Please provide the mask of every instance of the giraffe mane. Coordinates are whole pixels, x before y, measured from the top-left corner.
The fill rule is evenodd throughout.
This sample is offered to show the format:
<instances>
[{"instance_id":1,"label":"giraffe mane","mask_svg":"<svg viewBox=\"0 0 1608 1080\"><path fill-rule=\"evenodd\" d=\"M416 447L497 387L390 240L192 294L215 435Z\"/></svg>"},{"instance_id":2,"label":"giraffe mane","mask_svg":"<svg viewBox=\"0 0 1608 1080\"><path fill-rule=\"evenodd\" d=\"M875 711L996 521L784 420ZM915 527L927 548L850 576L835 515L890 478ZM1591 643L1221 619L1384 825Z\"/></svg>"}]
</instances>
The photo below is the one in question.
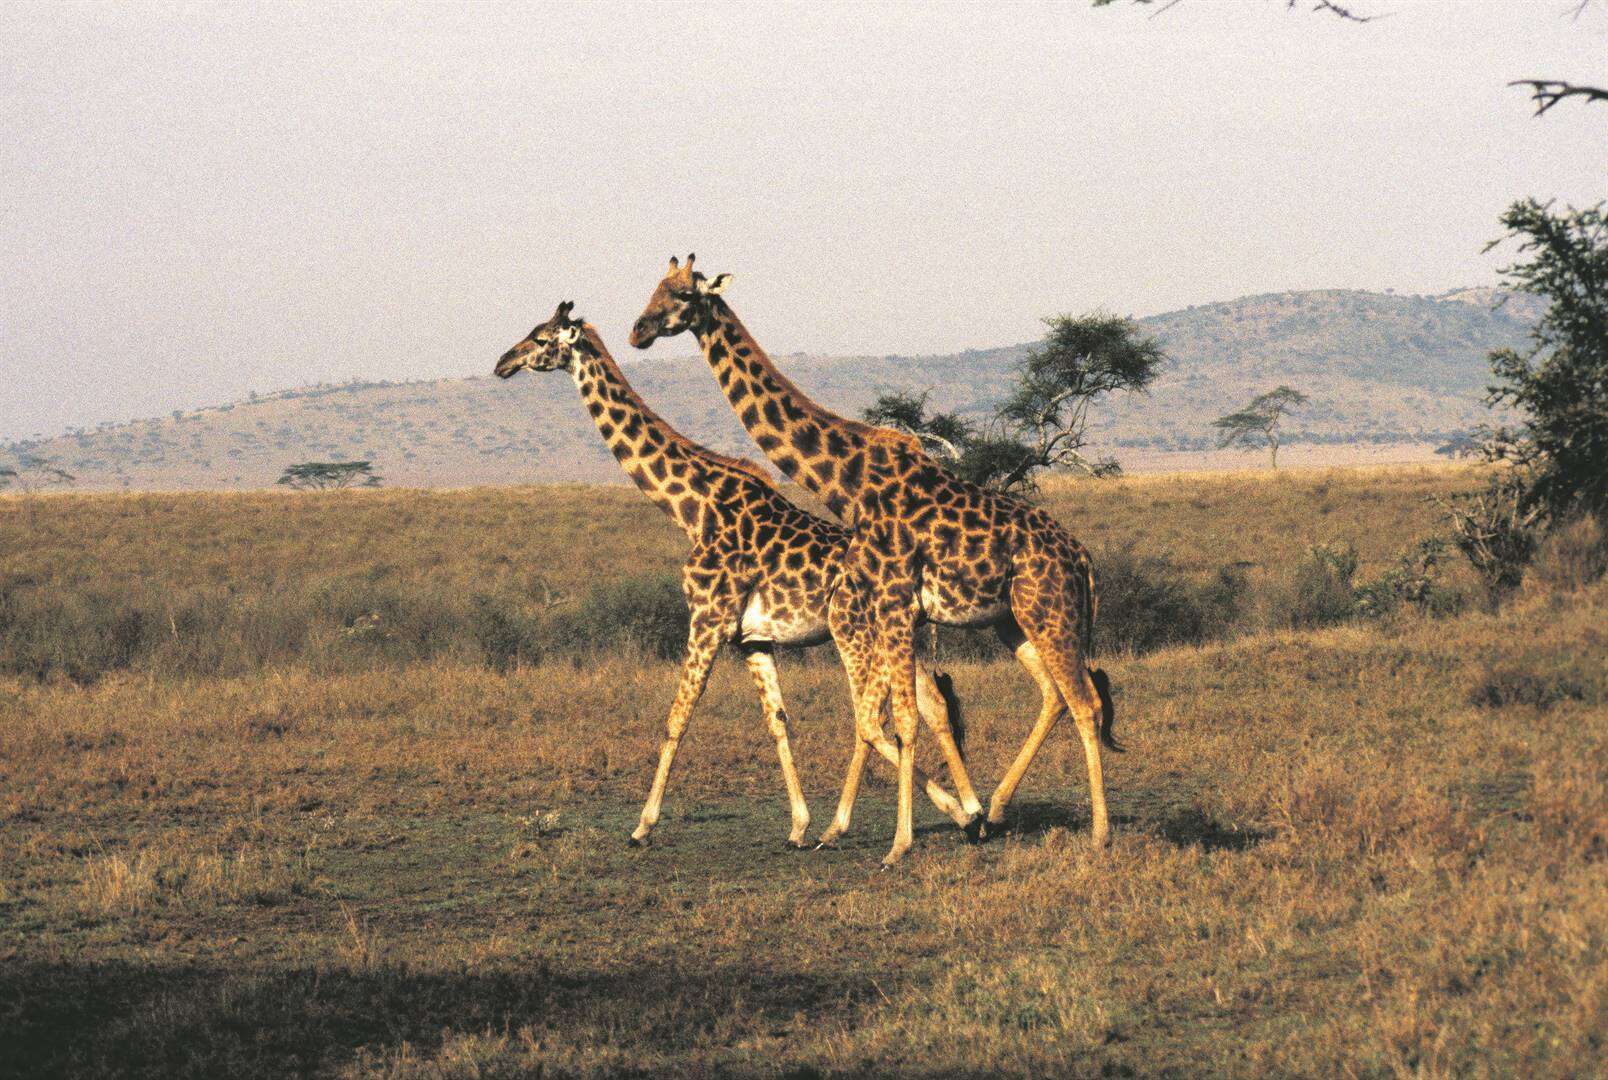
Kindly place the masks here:
<instances>
[{"instance_id":1,"label":"giraffe mane","mask_svg":"<svg viewBox=\"0 0 1608 1080\"><path fill-rule=\"evenodd\" d=\"M666 423L670 436L685 450L707 463L742 473L774 490L779 491L773 477L761 466L750 459L720 454L692 440ZM617 365L595 326L583 319L579 324L583 334L598 357L617 369ZM643 403L642 408L652 415L652 410Z\"/></svg>"}]
</instances>

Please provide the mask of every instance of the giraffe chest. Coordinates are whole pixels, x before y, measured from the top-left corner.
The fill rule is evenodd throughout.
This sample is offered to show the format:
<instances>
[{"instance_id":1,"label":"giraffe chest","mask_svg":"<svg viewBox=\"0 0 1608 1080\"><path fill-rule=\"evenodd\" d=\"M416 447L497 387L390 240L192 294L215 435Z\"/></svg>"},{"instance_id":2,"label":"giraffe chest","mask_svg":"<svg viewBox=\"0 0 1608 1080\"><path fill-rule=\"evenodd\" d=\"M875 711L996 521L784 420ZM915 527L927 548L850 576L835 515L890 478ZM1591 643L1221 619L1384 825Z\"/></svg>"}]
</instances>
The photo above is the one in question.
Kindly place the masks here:
<instances>
[{"instance_id":1,"label":"giraffe chest","mask_svg":"<svg viewBox=\"0 0 1608 1080\"><path fill-rule=\"evenodd\" d=\"M761 589L751 595L743 611L740 623L741 636L744 641L768 641L778 645L801 646L820 644L829 638L825 605L810 602L810 598Z\"/></svg>"}]
</instances>

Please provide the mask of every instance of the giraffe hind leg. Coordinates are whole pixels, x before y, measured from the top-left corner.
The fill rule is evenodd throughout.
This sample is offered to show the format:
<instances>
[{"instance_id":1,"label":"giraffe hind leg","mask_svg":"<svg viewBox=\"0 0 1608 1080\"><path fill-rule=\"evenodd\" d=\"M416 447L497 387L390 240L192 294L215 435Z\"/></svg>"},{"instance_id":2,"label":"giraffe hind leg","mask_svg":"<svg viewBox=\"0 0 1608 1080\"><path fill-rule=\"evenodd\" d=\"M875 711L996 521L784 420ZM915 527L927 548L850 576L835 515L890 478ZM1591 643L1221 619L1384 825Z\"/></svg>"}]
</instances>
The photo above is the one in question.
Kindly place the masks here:
<instances>
[{"instance_id":1,"label":"giraffe hind leg","mask_svg":"<svg viewBox=\"0 0 1608 1080\"><path fill-rule=\"evenodd\" d=\"M1065 706L1055 680L1041 658L1037 649L1025 636L1015 622L1011 621L995 628L1000 640L1012 649L1018 660L1033 678L1041 693L1041 709L1033 727L1018 754L1000 782L991 798L987 821L990 831L997 832L1004 823L1008 805L1046 738L1065 712Z\"/></svg>"},{"instance_id":2,"label":"giraffe hind leg","mask_svg":"<svg viewBox=\"0 0 1608 1080\"><path fill-rule=\"evenodd\" d=\"M1105 717L1101 694L1075 640L1068 640L1067 634L1026 626L1024 630L1067 705L1084 748L1089 780L1092 817L1091 836L1095 847L1105 847L1111 840L1103 780L1100 736Z\"/></svg>"},{"instance_id":3,"label":"giraffe hind leg","mask_svg":"<svg viewBox=\"0 0 1608 1080\"><path fill-rule=\"evenodd\" d=\"M791 810L791 829L788 841L795 847L803 847L810 819L809 809L796 773L789 740L788 721L777 674L772 648L768 643L743 646L748 668L760 692L767 724L774 740Z\"/></svg>"}]
</instances>

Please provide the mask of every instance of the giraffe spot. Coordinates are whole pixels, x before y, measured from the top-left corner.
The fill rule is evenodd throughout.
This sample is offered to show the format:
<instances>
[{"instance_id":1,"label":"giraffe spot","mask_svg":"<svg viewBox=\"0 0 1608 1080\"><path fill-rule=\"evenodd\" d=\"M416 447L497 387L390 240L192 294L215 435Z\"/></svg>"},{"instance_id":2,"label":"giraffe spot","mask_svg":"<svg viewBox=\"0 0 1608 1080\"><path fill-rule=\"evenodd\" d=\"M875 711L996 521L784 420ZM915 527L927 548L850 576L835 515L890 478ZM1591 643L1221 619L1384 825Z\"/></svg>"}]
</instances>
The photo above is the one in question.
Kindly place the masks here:
<instances>
[{"instance_id":1,"label":"giraffe spot","mask_svg":"<svg viewBox=\"0 0 1608 1080\"><path fill-rule=\"evenodd\" d=\"M849 444L836 430L828 430L826 438L827 453L834 458L843 458L849 451Z\"/></svg>"},{"instance_id":2,"label":"giraffe spot","mask_svg":"<svg viewBox=\"0 0 1608 1080\"><path fill-rule=\"evenodd\" d=\"M843 462L840 475L843 486L851 490L856 489L863 477L864 461L863 455L858 453L849 457Z\"/></svg>"},{"instance_id":3,"label":"giraffe spot","mask_svg":"<svg viewBox=\"0 0 1608 1080\"><path fill-rule=\"evenodd\" d=\"M663 459L659 457L655 457L649 461L648 467L657 481L664 481L667 471L665 463Z\"/></svg>"},{"instance_id":4,"label":"giraffe spot","mask_svg":"<svg viewBox=\"0 0 1608 1080\"><path fill-rule=\"evenodd\" d=\"M819 428L812 424L807 423L799 426L792 434L791 439L793 447L804 458L814 457L820 449L821 439Z\"/></svg>"},{"instance_id":5,"label":"giraffe spot","mask_svg":"<svg viewBox=\"0 0 1608 1080\"><path fill-rule=\"evenodd\" d=\"M739 405L749 397L751 392L749 385L745 379L737 379L728 389L728 398L733 405Z\"/></svg>"},{"instance_id":6,"label":"giraffe spot","mask_svg":"<svg viewBox=\"0 0 1608 1080\"><path fill-rule=\"evenodd\" d=\"M784 426L780 411L775 400L766 400L763 406L763 412L765 420L772 428L780 429Z\"/></svg>"},{"instance_id":7,"label":"giraffe spot","mask_svg":"<svg viewBox=\"0 0 1608 1080\"><path fill-rule=\"evenodd\" d=\"M836 463L828 458L813 463L813 467L819 483L824 486L831 484L836 474Z\"/></svg>"},{"instance_id":8,"label":"giraffe spot","mask_svg":"<svg viewBox=\"0 0 1608 1080\"><path fill-rule=\"evenodd\" d=\"M767 433L755 435L755 441L758 446L768 454L781 445L781 440L777 437Z\"/></svg>"},{"instance_id":9,"label":"giraffe spot","mask_svg":"<svg viewBox=\"0 0 1608 1080\"><path fill-rule=\"evenodd\" d=\"M745 429L751 430L758 424L758 412L755 405L751 404L741 412L740 419Z\"/></svg>"},{"instance_id":10,"label":"giraffe spot","mask_svg":"<svg viewBox=\"0 0 1608 1080\"><path fill-rule=\"evenodd\" d=\"M790 477L794 475L799 469L799 461L795 458L789 455L782 455L773 459L777 467Z\"/></svg>"},{"instance_id":11,"label":"giraffe spot","mask_svg":"<svg viewBox=\"0 0 1608 1080\"><path fill-rule=\"evenodd\" d=\"M595 418L599 417L604 411L604 405L600 402L594 400L587 402L587 409L591 416Z\"/></svg>"}]
</instances>

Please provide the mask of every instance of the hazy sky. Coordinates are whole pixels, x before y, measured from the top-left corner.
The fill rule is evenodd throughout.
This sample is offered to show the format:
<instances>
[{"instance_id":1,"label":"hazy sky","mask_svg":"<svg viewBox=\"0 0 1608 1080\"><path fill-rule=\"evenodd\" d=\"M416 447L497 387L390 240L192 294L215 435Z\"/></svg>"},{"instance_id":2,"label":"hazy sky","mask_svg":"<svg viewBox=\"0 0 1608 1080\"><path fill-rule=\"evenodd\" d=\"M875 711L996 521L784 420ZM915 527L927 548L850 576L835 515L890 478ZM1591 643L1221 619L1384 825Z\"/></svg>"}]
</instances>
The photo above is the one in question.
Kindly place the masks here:
<instances>
[{"instance_id":1,"label":"hazy sky","mask_svg":"<svg viewBox=\"0 0 1608 1080\"><path fill-rule=\"evenodd\" d=\"M1126 5L1092 11L1084 0L1048 4L264 5L4 4L0 10L0 439L158 413L320 380L484 375L500 352L569 297L623 357L626 334L672 252L698 251L701 268L733 272L732 304L771 352L917 353L1010 343L1036 337L1040 315L1099 307L1139 315L1261 291L1339 286L1423 292L1492 282L1502 257L1480 253L1504 205L1523 194L1589 204L1608 197L1608 106L1564 104L1539 120L1509 79L1539 75L1608 84L1608 0L1571 19L1572 2L1354 0L1353 8L1391 16L1361 27L1266 0L1186 0L1160 15ZM667 358L694 351L680 338L654 348Z\"/></svg>"}]
</instances>

